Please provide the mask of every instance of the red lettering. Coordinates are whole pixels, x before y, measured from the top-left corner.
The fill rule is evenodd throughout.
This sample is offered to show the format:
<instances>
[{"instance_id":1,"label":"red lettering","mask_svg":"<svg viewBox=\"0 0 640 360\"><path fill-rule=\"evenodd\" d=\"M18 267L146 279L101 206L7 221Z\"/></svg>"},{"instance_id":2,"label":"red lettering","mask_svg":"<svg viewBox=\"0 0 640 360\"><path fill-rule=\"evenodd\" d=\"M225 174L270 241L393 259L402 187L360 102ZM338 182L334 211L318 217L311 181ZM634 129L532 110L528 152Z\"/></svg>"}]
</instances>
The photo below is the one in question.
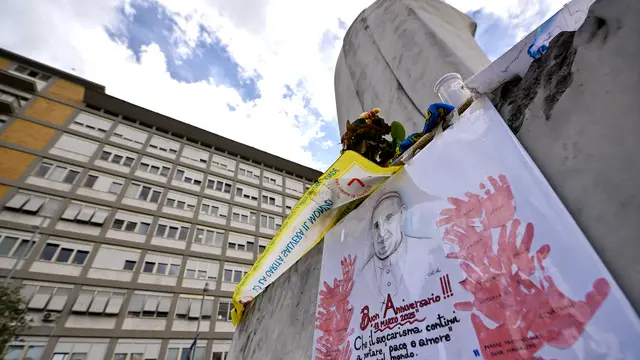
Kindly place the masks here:
<instances>
[{"instance_id":1,"label":"red lettering","mask_svg":"<svg viewBox=\"0 0 640 360\"><path fill-rule=\"evenodd\" d=\"M392 299L390 295L391 294L388 294L385 306L385 309L383 314L383 318L386 318L387 312L390 309L394 311L394 315L397 315Z\"/></svg>"},{"instance_id":2,"label":"red lettering","mask_svg":"<svg viewBox=\"0 0 640 360\"><path fill-rule=\"evenodd\" d=\"M362 331L366 330L366 329L369 325L371 321L371 319L369 315L369 308L368 306L364 306L361 310L361 314L362 316L360 324L360 327Z\"/></svg>"}]
</instances>

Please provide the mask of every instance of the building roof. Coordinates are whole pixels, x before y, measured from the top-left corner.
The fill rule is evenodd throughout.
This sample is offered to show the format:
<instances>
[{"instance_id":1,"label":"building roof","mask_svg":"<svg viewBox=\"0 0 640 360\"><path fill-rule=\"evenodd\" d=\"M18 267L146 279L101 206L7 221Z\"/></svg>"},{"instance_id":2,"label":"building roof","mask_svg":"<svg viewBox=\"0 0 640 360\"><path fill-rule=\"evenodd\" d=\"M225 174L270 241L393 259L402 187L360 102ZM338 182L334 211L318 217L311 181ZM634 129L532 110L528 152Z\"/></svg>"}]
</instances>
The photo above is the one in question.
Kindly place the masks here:
<instances>
[{"instance_id":1,"label":"building roof","mask_svg":"<svg viewBox=\"0 0 640 360\"><path fill-rule=\"evenodd\" d=\"M180 137L184 136L193 141L228 153L232 155L238 155L255 163L260 163L272 168L314 181L323 173L319 171L257 149L248 145L226 138L216 134L144 108L107 94L104 86L85 79L4 49L0 47L0 56L83 86L85 87L84 102L89 105L105 109L122 115L146 125L154 126Z\"/></svg>"},{"instance_id":2,"label":"building roof","mask_svg":"<svg viewBox=\"0 0 640 360\"><path fill-rule=\"evenodd\" d=\"M7 50L3 48L0 48L0 56L5 58L22 64L32 68L37 69L49 74L69 81L83 86L84 88L104 92L106 88L102 85L101 85L72 74L50 66L45 64L23 56Z\"/></svg>"},{"instance_id":3,"label":"building roof","mask_svg":"<svg viewBox=\"0 0 640 360\"><path fill-rule=\"evenodd\" d=\"M115 112L145 124L155 126L171 133L175 136L187 138L194 142L199 142L203 145L227 152L232 155L239 155L256 163L261 163L268 167L273 167L278 170L282 170L310 180L316 180L322 173L316 170L257 149L248 145L235 141L172 118L138 106L99 91L86 90L84 101L88 104Z\"/></svg>"}]
</instances>

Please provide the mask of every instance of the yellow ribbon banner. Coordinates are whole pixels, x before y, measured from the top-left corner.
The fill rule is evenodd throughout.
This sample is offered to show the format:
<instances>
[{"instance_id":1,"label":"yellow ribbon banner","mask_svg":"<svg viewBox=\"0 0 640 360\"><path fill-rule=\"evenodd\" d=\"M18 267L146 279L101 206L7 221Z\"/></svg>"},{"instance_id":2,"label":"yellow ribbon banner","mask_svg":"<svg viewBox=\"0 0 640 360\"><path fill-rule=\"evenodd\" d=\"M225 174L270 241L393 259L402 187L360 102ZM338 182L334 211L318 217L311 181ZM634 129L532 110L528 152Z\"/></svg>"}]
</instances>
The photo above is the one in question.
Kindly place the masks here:
<instances>
[{"instance_id":1,"label":"yellow ribbon banner","mask_svg":"<svg viewBox=\"0 0 640 360\"><path fill-rule=\"evenodd\" d=\"M239 324L243 316L244 305L255 297L280 276L322 239L326 232L401 167L381 167L352 151L347 151L334 163L302 197L293 208L279 230L250 270L242 279L235 289L233 296L234 309L231 314L234 325Z\"/></svg>"}]
</instances>

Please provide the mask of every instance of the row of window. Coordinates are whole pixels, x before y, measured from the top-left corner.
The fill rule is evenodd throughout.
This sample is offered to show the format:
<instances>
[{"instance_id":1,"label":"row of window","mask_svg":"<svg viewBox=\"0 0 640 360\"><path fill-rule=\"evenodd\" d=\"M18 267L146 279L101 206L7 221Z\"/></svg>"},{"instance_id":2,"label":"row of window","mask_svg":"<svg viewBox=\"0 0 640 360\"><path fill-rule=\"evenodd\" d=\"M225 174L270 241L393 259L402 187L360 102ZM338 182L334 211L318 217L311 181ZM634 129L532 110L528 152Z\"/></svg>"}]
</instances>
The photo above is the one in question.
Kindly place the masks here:
<instances>
[{"instance_id":1,"label":"row of window","mask_svg":"<svg viewBox=\"0 0 640 360\"><path fill-rule=\"evenodd\" d=\"M306 190L303 182L271 173L241 162L238 166L238 177L250 182L278 190L284 190L289 193L300 196ZM87 162L99 147L100 143L66 133L55 143L51 153L79 161ZM100 152L96 161L97 165L118 171L128 173L138 157L139 153L123 149L109 145L105 145ZM143 155L136 169L136 174L153 178L159 181L168 180L173 165L170 161L166 161ZM192 186L200 186L204 181L205 172L178 166L174 175L174 179ZM227 175L233 175L236 161L214 154L209 168L211 171ZM185 146L180 160L185 163L205 169L209 155L200 157L195 162L193 153L201 150ZM170 159L175 159L178 146L178 142L175 148L154 144L153 139L162 142L166 139L153 135L148 151L157 155L171 154ZM81 120L87 121L96 116L81 114L72 124L72 128L81 131L87 130L86 124L79 127ZM117 142L126 136L122 135L111 139ZM103 128L97 133L102 134L107 131ZM119 128L127 125L119 124ZM263 173L261 181L259 175ZM88 129L93 133L93 129Z\"/></svg>"},{"instance_id":2,"label":"row of window","mask_svg":"<svg viewBox=\"0 0 640 360\"><path fill-rule=\"evenodd\" d=\"M50 161L43 161L35 170L27 182L38 185L56 187L61 190L68 190L80 180L81 169L76 167ZM87 196L103 198L114 201L123 189L126 179L91 170L81 183L78 193ZM143 202L130 202L131 205L148 208L154 204L159 204L165 189L160 187L136 181L132 181L127 187L124 196L125 200L129 199ZM199 197L174 190L169 190L163 205L172 208L194 212ZM284 199L286 212L289 213L296 200L262 190L261 206L269 210L282 211L282 204ZM205 193L230 198L232 182L210 176L206 181ZM235 191L235 200L251 205L258 206L258 199L259 189L247 185L237 184ZM183 181L187 184L193 184L199 187L202 181L186 175L183 170L178 169L175 178ZM209 206L216 200L204 199L202 204ZM37 178L51 181L46 183L38 182ZM201 212L209 213L207 209ZM158 167L160 172L165 171ZM211 215L218 216L217 212ZM219 214L226 217L226 214Z\"/></svg>"},{"instance_id":3,"label":"row of window","mask_svg":"<svg viewBox=\"0 0 640 360\"><path fill-rule=\"evenodd\" d=\"M49 219L55 216L61 207L62 199L40 194L24 191L19 191L5 203L4 211L0 212L0 219L22 223L26 221L31 222L24 216L34 216L34 220L44 218ZM98 235L112 209L96 205L72 201L62 213L56 227L63 230ZM151 228L152 216L117 210L110 225L110 229L123 232L128 232L146 236ZM183 241L188 239L191 231L190 224L161 218L154 229L153 236ZM258 217L257 212L249 209L233 206L231 210L231 225L248 230L254 230ZM260 214L260 231L272 235L279 229L283 221L282 217L268 214ZM209 217L216 216L222 218L226 218L226 212L220 212L223 204L213 203L201 204L199 219L205 220ZM179 200L169 199L175 202L175 206L188 208ZM144 195L153 196L152 189ZM215 239L215 234L211 234L209 239ZM73 222L74 226L64 225ZM201 230L198 235L205 235ZM226 220L217 223L225 224ZM200 225L203 230L209 229ZM197 236L197 240L201 240L201 236Z\"/></svg>"},{"instance_id":4,"label":"row of window","mask_svg":"<svg viewBox=\"0 0 640 360\"><path fill-rule=\"evenodd\" d=\"M37 257L36 261L69 265L84 266L93 248L93 244L59 238L52 238L47 241ZM110 270L127 271L134 271L140 259L140 250L104 245L99 249L91 268ZM8 230L0 230L0 257L27 259L36 241L27 233L18 234ZM141 270L142 273L178 277L182 267L182 256L149 252L145 256ZM184 271L184 278L191 279L217 281L220 263L216 260L189 258ZM234 233L228 241L228 248L237 251L247 252L253 254L255 247L253 238ZM238 282L238 276L242 276L248 269L237 270L240 265L226 262L224 268L224 282ZM267 239L261 239L258 248L260 254L264 251L267 243ZM207 233L202 233L201 237L207 238ZM202 239L197 243L202 243Z\"/></svg>"},{"instance_id":5,"label":"row of window","mask_svg":"<svg viewBox=\"0 0 640 360\"><path fill-rule=\"evenodd\" d=\"M95 316L115 316L126 309L128 317L149 318L168 318L173 300L173 295L168 293L153 293L134 291L127 308L123 308L126 294L126 290L89 287L82 287L75 301L71 307L71 313ZM63 312L73 288L66 286L30 282L22 286L21 294L29 311ZM201 298L188 295L181 295L178 299L174 313L175 319L197 320L201 315L203 319L211 319L214 315L214 300L210 297ZM231 321L230 313L233 308L229 298L218 298L218 307L215 313L217 321Z\"/></svg>"}]
</instances>

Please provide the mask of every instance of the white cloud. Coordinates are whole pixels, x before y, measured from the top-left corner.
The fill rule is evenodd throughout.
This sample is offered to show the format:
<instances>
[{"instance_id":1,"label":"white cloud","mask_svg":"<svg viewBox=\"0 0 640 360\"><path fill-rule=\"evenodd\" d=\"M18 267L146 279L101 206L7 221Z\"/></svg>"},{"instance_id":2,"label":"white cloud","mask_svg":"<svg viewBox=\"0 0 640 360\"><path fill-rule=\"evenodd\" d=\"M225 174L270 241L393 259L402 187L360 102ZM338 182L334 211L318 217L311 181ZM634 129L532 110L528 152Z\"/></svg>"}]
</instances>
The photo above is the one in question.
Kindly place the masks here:
<instances>
[{"instance_id":1,"label":"white cloud","mask_svg":"<svg viewBox=\"0 0 640 360\"><path fill-rule=\"evenodd\" d=\"M482 9L485 12L495 15L511 25L512 33L508 34L494 34L497 36L508 36L512 37L517 41L526 35L546 19L550 17L570 0L485 0L481 1L475 0L447 0L445 1L464 13Z\"/></svg>"},{"instance_id":2,"label":"white cloud","mask_svg":"<svg viewBox=\"0 0 640 360\"><path fill-rule=\"evenodd\" d=\"M328 149L336 145L332 140L327 140L323 142L319 145L324 149Z\"/></svg>"}]
</instances>

